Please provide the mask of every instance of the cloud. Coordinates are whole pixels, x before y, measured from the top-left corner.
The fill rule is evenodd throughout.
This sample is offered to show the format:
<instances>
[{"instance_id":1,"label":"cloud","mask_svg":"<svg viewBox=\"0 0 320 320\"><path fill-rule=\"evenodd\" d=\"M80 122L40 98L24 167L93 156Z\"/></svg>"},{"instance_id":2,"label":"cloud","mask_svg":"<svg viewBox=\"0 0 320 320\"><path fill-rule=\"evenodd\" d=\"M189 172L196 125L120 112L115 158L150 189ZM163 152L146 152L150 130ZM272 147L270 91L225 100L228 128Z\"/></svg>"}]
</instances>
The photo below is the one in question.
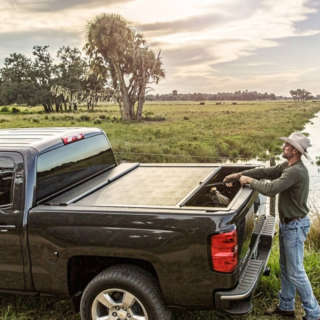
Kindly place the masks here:
<instances>
[{"instance_id":1,"label":"cloud","mask_svg":"<svg viewBox=\"0 0 320 320\"><path fill-rule=\"evenodd\" d=\"M210 14L204 15L177 20L144 24L137 26L137 29L145 33L148 33L148 37L163 35L174 34L182 32L199 32L204 30L215 25L224 24L228 18L222 15L212 13Z\"/></svg>"},{"instance_id":2,"label":"cloud","mask_svg":"<svg viewBox=\"0 0 320 320\"><path fill-rule=\"evenodd\" d=\"M4 58L15 52L24 54L27 56L31 56L33 46L38 45L49 45L49 51L54 57L57 50L64 45L68 45L72 47L78 47L79 41L81 34L74 32L60 31L49 29L43 29L41 30L37 30L25 32L0 33L0 41L1 45L0 50L0 63L4 62Z\"/></svg>"},{"instance_id":3,"label":"cloud","mask_svg":"<svg viewBox=\"0 0 320 320\"><path fill-rule=\"evenodd\" d=\"M205 63L212 60L215 57L205 48L204 48L202 43L198 44L187 46L182 47L184 48L178 48L166 50L163 53L163 57L167 60L169 64L176 67L183 66L189 66L193 64Z\"/></svg>"},{"instance_id":4,"label":"cloud","mask_svg":"<svg viewBox=\"0 0 320 320\"><path fill-rule=\"evenodd\" d=\"M15 0L13 3L15 7L25 11L38 12L54 12L61 11L72 8L75 9L83 7L87 8L91 8L99 6L107 7L116 4L121 4L134 0L89 0L91 1L85 0L35 0L31 1L19 0Z\"/></svg>"},{"instance_id":5,"label":"cloud","mask_svg":"<svg viewBox=\"0 0 320 320\"><path fill-rule=\"evenodd\" d=\"M206 26L205 32L196 32L191 28L187 29L182 33L175 32L153 36L153 41L162 43L162 50L168 49L170 50L180 48L182 53L184 46L190 47L200 42L207 52L212 52L213 55L211 64L215 64L228 62L236 60L241 57L254 54L257 49L262 48L268 48L278 46L279 40L286 38L299 36L302 37L317 34L318 30L299 31L295 29L295 22L305 20L309 14L314 12L314 9L305 6L305 1L301 0L295 1L293 4L291 0L276 1L272 0L263 0L260 7L250 11L252 15L245 17L241 14L239 18L235 13L233 19L229 18L221 25ZM158 24L164 27L164 30L169 30L170 24ZM184 26L184 20L180 25ZM201 26L205 29L205 23ZM233 41L234 37L239 40ZM151 24L149 30L153 29Z\"/></svg>"},{"instance_id":6,"label":"cloud","mask_svg":"<svg viewBox=\"0 0 320 320\"><path fill-rule=\"evenodd\" d=\"M0 57L4 57L10 52L17 51L30 53L34 44L49 44L53 51L63 45L82 47L87 21L101 13L117 13L135 24L138 30L142 31L151 47L162 51L162 55L167 75L158 88L163 92L167 88L175 87L181 91L183 87L193 91L212 90L226 90L236 87L254 86L254 80L259 86L265 81L267 89L273 86L271 78L274 76L277 81L282 81L287 76L291 76L300 81L300 77L292 66L301 64L301 60L307 60L303 66L308 70L310 64L318 59L317 55L318 49L316 36L320 31L320 6L318 0L245 0L245 6L243 0L184 0L183 6L180 1L165 0L44 0L0 0ZM314 72L312 80L318 75Z\"/></svg>"}]
</instances>

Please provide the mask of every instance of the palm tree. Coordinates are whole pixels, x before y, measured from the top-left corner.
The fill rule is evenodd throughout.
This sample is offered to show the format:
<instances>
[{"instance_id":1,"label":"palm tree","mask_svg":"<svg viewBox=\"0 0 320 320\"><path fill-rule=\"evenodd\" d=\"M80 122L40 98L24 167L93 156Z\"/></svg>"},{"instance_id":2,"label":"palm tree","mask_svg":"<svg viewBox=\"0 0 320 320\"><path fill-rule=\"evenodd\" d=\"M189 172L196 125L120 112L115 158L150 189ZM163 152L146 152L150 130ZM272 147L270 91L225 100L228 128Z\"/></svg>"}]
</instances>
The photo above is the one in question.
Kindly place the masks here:
<instances>
[{"instance_id":1,"label":"palm tree","mask_svg":"<svg viewBox=\"0 0 320 320\"><path fill-rule=\"evenodd\" d=\"M148 48L142 35L133 30L125 19L118 15L112 14L104 14L96 17L93 21L88 24L87 41L85 49L89 57L92 72L103 75L107 72L111 79L111 86L114 92L114 96L119 104L121 116L123 120L141 120L147 85L151 83L157 83L164 76L164 72L160 58L160 53L156 56L153 51Z\"/></svg>"}]
</instances>

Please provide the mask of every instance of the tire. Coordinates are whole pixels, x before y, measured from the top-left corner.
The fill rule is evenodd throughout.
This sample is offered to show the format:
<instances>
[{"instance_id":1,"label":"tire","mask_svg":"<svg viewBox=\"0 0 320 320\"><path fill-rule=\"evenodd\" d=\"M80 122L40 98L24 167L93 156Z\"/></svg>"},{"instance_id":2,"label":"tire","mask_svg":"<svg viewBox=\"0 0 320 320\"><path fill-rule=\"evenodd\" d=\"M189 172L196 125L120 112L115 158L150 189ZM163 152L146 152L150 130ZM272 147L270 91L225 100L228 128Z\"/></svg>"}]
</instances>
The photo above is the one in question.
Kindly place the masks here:
<instances>
[{"instance_id":1,"label":"tire","mask_svg":"<svg viewBox=\"0 0 320 320\"><path fill-rule=\"evenodd\" d=\"M80 306L81 320L125 320L123 319L133 320L137 319L142 320L171 320L171 314L164 304L158 287L154 278L146 271L138 267L130 265L117 265L109 268L97 275L87 286L82 296Z\"/></svg>"}]
</instances>

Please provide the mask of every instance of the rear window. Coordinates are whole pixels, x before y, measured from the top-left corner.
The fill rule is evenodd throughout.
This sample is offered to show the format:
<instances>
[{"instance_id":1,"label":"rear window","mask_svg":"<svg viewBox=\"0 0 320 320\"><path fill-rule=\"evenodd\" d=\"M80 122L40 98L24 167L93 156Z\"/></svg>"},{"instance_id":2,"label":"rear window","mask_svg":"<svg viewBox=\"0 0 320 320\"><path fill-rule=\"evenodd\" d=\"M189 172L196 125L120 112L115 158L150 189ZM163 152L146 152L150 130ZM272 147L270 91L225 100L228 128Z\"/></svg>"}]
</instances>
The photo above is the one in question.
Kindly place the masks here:
<instances>
[{"instance_id":1,"label":"rear window","mask_svg":"<svg viewBox=\"0 0 320 320\"><path fill-rule=\"evenodd\" d=\"M83 139L42 154L39 156L37 164L37 184L36 199L39 200L45 198L82 181L96 174L116 165L113 153L110 145L107 139L104 135L99 135L92 137Z\"/></svg>"},{"instance_id":2,"label":"rear window","mask_svg":"<svg viewBox=\"0 0 320 320\"><path fill-rule=\"evenodd\" d=\"M11 159L7 158L0 158L0 206L6 206L11 204L12 202L13 192L14 170L14 163Z\"/></svg>"}]
</instances>

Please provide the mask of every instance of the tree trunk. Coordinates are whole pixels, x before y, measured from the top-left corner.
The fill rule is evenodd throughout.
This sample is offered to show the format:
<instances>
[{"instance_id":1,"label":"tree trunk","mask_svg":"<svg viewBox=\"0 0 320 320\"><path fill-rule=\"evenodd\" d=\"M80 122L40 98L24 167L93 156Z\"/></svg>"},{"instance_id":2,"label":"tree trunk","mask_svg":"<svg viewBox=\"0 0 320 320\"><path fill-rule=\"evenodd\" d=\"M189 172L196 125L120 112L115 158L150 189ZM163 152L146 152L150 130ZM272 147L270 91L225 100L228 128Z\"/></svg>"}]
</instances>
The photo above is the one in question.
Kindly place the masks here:
<instances>
[{"instance_id":1,"label":"tree trunk","mask_svg":"<svg viewBox=\"0 0 320 320\"><path fill-rule=\"evenodd\" d=\"M139 94L138 105L137 109L136 120L141 121L142 119L142 113L145 100L145 88L143 88Z\"/></svg>"},{"instance_id":2,"label":"tree trunk","mask_svg":"<svg viewBox=\"0 0 320 320\"><path fill-rule=\"evenodd\" d=\"M63 103L64 107L64 111L67 112L68 108L67 110L67 103L65 99L64 99Z\"/></svg>"},{"instance_id":3,"label":"tree trunk","mask_svg":"<svg viewBox=\"0 0 320 320\"><path fill-rule=\"evenodd\" d=\"M47 105L49 112L53 112L54 110L52 104L53 103L49 100Z\"/></svg>"},{"instance_id":4,"label":"tree trunk","mask_svg":"<svg viewBox=\"0 0 320 320\"><path fill-rule=\"evenodd\" d=\"M48 107L46 103L43 103L43 105L45 113L49 113L50 112Z\"/></svg>"},{"instance_id":5,"label":"tree trunk","mask_svg":"<svg viewBox=\"0 0 320 320\"><path fill-rule=\"evenodd\" d=\"M55 112L58 112L56 113L60 112L60 103L56 102L55 103Z\"/></svg>"},{"instance_id":6,"label":"tree trunk","mask_svg":"<svg viewBox=\"0 0 320 320\"><path fill-rule=\"evenodd\" d=\"M116 99L119 106L120 111L120 115L121 119L124 119L124 114L123 105L120 97L119 97Z\"/></svg>"},{"instance_id":7,"label":"tree trunk","mask_svg":"<svg viewBox=\"0 0 320 320\"><path fill-rule=\"evenodd\" d=\"M119 66L115 63L113 63L113 66L120 85L120 89L122 98L122 113L121 111L121 107L120 105L121 119L127 121L132 120L132 106L131 106L128 94L128 90L125 84L125 82Z\"/></svg>"}]
</instances>

